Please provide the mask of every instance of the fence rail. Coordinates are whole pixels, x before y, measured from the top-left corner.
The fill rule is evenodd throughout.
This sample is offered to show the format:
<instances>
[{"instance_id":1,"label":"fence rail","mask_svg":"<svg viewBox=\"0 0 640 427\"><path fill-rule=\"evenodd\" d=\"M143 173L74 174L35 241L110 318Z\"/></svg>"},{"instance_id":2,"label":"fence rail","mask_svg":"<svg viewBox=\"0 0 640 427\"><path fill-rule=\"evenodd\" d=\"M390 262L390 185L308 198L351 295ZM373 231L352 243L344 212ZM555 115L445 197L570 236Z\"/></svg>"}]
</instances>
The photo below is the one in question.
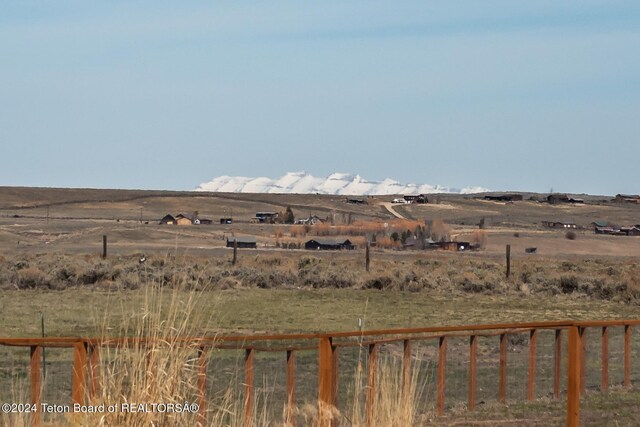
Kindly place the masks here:
<instances>
[{"instance_id":1,"label":"fence rail","mask_svg":"<svg viewBox=\"0 0 640 427\"><path fill-rule=\"evenodd\" d=\"M528 338L528 365L526 387L526 400L536 400L536 372L538 336L541 331L553 331L552 397L557 400L566 395L566 426L578 426L580 422L580 396L585 393L587 384L587 330L598 329L601 341L600 364L600 391L607 392L609 385L609 333L614 328L623 328L623 386L631 387L632 359L632 328L640 324L640 320L579 321L514 323L359 331L349 332L191 337L179 337L171 341L171 345L183 345L197 348L199 422L204 425L207 417L207 371L211 349L242 350L244 354L244 396L243 400L244 420L247 427L253 426L256 352L282 353L285 359L286 391L285 421L290 425L295 425L296 353L316 350L318 354L318 376L317 397L320 408L318 426L329 426L333 423L324 408L338 405L338 356L341 350L359 346L366 350L367 374L366 418L369 425L373 425L376 389L376 374L381 346L392 343L402 344L402 394L408 397L412 363L412 349L415 342L432 341L437 346L436 409L438 415L445 414L447 358L448 341L455 339L468 339L468 388L467 409L473 412L478 402L478 338L483 337L499 337L495 345L499 355L497 388L498 402L505 403L508 396L508 336L525 334ZM73 361L71 388L71 402L82 404L98 395L101 386L100 369L101 349L107 347L136 346L142 348L160 343L156 340L145 338L95 338L53 337L49 338L0 338L0 346L28 347L30 351L29 376L31 403L39 406L42 401L42 380L41 363L42 353L45 348L73 348ZM566 389L562 390L563 337L566 333ZM38 427L43 422L39 411L31 415L30 423Z\"/></svg>"}]
</instances>

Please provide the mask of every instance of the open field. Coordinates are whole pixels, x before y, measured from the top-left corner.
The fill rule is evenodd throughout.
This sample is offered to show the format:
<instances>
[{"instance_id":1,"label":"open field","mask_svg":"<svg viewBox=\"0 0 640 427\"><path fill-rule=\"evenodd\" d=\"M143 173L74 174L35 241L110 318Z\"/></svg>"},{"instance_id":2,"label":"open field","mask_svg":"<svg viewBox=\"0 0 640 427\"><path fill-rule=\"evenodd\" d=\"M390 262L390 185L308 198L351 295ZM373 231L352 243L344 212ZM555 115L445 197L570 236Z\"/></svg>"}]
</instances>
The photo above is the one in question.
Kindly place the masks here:
<instances>
[{"instance_id":1,"label":"open field","mask_svg":"<svg viewBox=\"0 0 640 427\"><path fill-rule=\"evenodd\" d=\"M640 205L610 203L606 197L586 197L587 205L552 205L529 200L512 203L490 202L457 195L437 195L433 205L388 205L389 197L366 198L367 205L351 205L339 196L218 194L177 192L0 188L0 326L5 337L39 337L42 314L47 337L136 335L133 320L144 314L150 285L165 289L156 302L161 315L197 296L197 315L189 317L189 333L196 335L347 331L357 330L360 318L366 331L373 329L562 320L638 319L640 311L640 237L604 236L585 228L593 221L604 220L623 225L640 224ZM546 400L548 383L541 384L538 401L528 404L495 405L496 374L491 367L478 375L487 400L473 414L464 410L467 341L451 339L450 347L447 414L445 418L433 416L433 378L437 349L431 344L415 350L427 361L424 369L426 411L421 422L439 425L546 425L562 423L564 408L561 403ZM482 250L462 253L371 248L371 271L365 271L364 239L384 238L408 225L443 220L452 239L471 240L482 218L486 225ZM594 394L585 400L589 425L610 425L614 413L620 425L634 425L639 416L631 403L638 393L613 392L609 402ZM60 348L46 352L52 382L48 392L56 399L69 399L70 352ZM319 228L250 222L257 211L283 211L290 206L297 218L316 215L336 224ZM355 251L311 251L282 248L283 244L303 244L306 239L342 232L359 246ZM300 352L300 402L313 402L316 386L317 353ZM517 398L522 397L526 353L524 344L515 340L510 357L514 364L508 389ZM163 226L156 224L163 215L196 212L215 223L204 226ZM225 237L232 235L256 235L259 249L238 250L238 263L231 265L232 249L225 248ZM217 356L219 371L235 378L233 388L242 385L237 375L243 355L240 351ZM277 356L260 354L257 374L265 381L283 381L268 374L282 370ZM574 239L566 239L565 230L542 228L542 220L572 221L581 226ZM611 336L612 358L612 386L619 384L621 335ZM23 350L0 347L0 359L21 365L26 354ZM359 355L345 352L340 362L348 384ZM480 355L489 367L498 363L494 343L488 341ZM275 401L282 401L283 384L261 386ZM511 277L505 278L504 245L511 245ZM100 259L103 235L108 235L108 258ZM634 330L633 360L640 356L638 332ZM540 338L539 352L549 353L551 341ZM594 361L589 384L598 384L598 366ZM596 336L589 340L590 354L599 354ZM217 225L218 217L234 216L234 224ZM401 350L390 344L382 353L393 356ZM282 406L273 406L270 413L277 420ZM548 375L549 361L542 360L539 368ZM6 365L0 371L5 379L12 375ZM527 247L537 247L537 254L524 253ZM636 371L631 381L640 381Z\"/></svg>"},{"instance_id":2,"label":"open field","mask_svg":"<svg viewBox=\"0 0 640 427\"><path fill-rule=\"evenodd\" d=\"M358 205L345 203L346 198L339 196L176 192L117 190L45 189L1 187L0 192L0 251L7 253L99 253L102 235L109 235L111 253L124 255L136 252L154 252L165 253L177 247L185 251L205 253L224 246L225 237L236 234L256 235L260 249L274 248L279 240L303 243L306 236L291 236L289 227L276 224L253 224L249 221L260 211L282 212L289 206L297 219L315 214L338 225L350 221L390 223L397 219L385 206L392 196L363 198L368 204ZM506 243L511 244L515 254L523 254L525 247L537 247L539 256L559 257L584 256L640 256L640 237L626 237L595 235L591 230L578 230L576 240L565 239L565 230L542 228L541 221L568 221L587 228L592 221L603 220L622 225L640 224L640 204L613 204L610 197L586 197L587 203L554 205L528 200L511 203L493 202L460 195L438 195L432 198L437 203L421 205L395 205L391 207L397 214L413 221L442 220L449 225L451 236L459 240L468 239L481 220L485 220L488 240L482 256L501 256ZM214 221L213 225L184 227L158 226L158 222L165 214L194 213ZM220 217L234 217L234 225L221 225L217 223ZM312 238L314 231L309 229L307 236Z\"/></svg>"}]
</instances>

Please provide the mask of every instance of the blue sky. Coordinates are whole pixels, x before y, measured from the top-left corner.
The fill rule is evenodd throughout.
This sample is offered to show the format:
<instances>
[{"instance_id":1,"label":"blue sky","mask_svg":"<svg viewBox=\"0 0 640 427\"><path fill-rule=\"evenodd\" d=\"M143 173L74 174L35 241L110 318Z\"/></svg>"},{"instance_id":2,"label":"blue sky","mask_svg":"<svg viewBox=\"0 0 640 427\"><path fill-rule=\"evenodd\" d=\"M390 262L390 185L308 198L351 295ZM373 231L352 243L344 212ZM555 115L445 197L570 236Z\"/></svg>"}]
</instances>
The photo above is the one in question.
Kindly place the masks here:
<instances>
[{"instance_id":1,"label":"blue sky","mask_svg":"<svg viewBox=\"0 0 640 427\"><path fill-rule=\"evenodd\" d=\"M278 177L289 171L304 170L321 177L337 171L357 173L368 179L392 178L407 182L544 192L550 190L602 194L639 193L640 123L640 2L624 1L542 1L364 2L348 1L298 2L28 1L0 3L0 185L119 188L190 189L218 175Z\"/></svg>"}]
</instances>

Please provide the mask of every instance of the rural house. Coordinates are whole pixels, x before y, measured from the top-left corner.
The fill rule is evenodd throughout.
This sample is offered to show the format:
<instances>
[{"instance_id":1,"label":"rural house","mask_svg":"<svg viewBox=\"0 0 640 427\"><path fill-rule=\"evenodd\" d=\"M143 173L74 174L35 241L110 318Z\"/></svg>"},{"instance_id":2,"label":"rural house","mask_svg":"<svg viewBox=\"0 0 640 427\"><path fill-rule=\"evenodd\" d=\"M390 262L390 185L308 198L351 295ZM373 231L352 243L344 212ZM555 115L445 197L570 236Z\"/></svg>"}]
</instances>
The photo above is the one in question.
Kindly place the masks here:
<instances>
[{"instance_id":1,"label":"rural house","mask_svg":"<svg viewBox=\"0 0 640 427\"><path fill-rule=\"evenodd\" d=\"M404 195L403 197L406 203L423 204L428 203L428 199L426 195L422 194L418 194L420 195Z\"/></svg>"},{"instance_id":2,"label":"rural house","mask_svg":"<svg viewBox=\"0 0 640 427\"><path fill-rule=\"evenodd\" d=\"M308 217L295 220L294 224L301 225L312 225L321 224L325 222L319 217L315 215L312 215Z\"/></svg>"},{"instance_id":3,"label":"rural house","mask_svg":"<svg viewBox=\"0 0 640 427\"><path fill-rule=\"evenodd\" d=\"M631 203L640 204L640 195L629 195L617 194L614 199L616 203Z\"/></svg>"},{"instance_id":4,"label":"rural house","mask_svg":"<svg viewBox=\"0 0 640 427\"><path fill-rule=\"evenodd\" d=\"M620 228L620 232L627 236L640 236L640 227L636 225L637 226L626 227L622 227Z\"/></svg>"},{"instance_id":5,"label":"rural house","mask_svg":"<svg viewBox=\"0 0 640 427\"><path fill-rule=\"evenodd\" d=\"M175 225L175 219L172 215L168 214L167 214L160 220L159 224L162 225Z\"/></svg>"},{"instance_id":6,"label":"rural house","mask_svg":"<svg viewBox=\"0 0 640 427\"><path fill-rule=\"evenodd\" d=\"M255 216L254 221L260 223L275 223L276 218L278 218L278 213L276 212L257 212Z\"/></svg>"},{"instance_id":7,"label":"rural house","mask_svg":"<svg viewBox=\"0 0 640 427\"><path fill-rule=\"evenodd\" d=\"M611 226L611 225L608 221L602 220L596 220L598 221L591 222L590 225L594 230L597 228L602 228Z\"/></svg>"},{"instance_id":8,"label":"rural house","mask_svg":"<svg viewBox=\"0 0 640 427\"><path fill-rule=\"evenodd\" d=\"M577 204L583 204L584 200L583 199L571 198L569 197L565 194L552 194L547 197L547 202L550 204L572 203Z\"/></svg>"},{"instance_id":9,"label":"rural house","mask_svg":"<svg viewBox=\"0 0 640 427\"><path fill-rule=\"evenodd\" d=\"M562 221L542 221L542 226L550 228L556 228L575 229L579 227L573 222L564 221Z\"/></svg>"},{"instance_id":10,"label":"rural house","mask_svg":"<svg viewBox=\"0 0 640 427\"><path fill-rule=\"evenodd\" d=\"M212 220L205 218L199 218L196 212L194 215L186 214L179 214L175 217L169 214L162 218L159 223L161 225L207 225L212 224Z\"/></svg>"},{"instance_id":11,"label":"rural house","mask_svg":"<svg viewBox=\"0 0 640 427\"><path fill-rule=\"evenodd\" d=\"M186 214L178 214L175 218L175 223L178 225L193 225L195 222L196 218L194 215Z\"/></svg>"},{"instance_id":12,"label":"rural house","mask_svg":"<svg viewBox=\"0 0 640 427\"><path fill-rule=\"evenodd\" d=\"M252 236L232 236L227 238L226 246L232 248L237 244L237 248L253 248L253 249L257 248L257 241L256 237Z\"/></svg>"},{"instance_id":13,"label":"rural house","mask_svg":"<svg viewBox=\"0 0 640 427\"><path fill-rule=\"evenodd\" d=\"M317 238L309 240L305 244L305 249L310 250L351 250L356 248L349 239L345 239Z\"/></svg>"}]
</instances>

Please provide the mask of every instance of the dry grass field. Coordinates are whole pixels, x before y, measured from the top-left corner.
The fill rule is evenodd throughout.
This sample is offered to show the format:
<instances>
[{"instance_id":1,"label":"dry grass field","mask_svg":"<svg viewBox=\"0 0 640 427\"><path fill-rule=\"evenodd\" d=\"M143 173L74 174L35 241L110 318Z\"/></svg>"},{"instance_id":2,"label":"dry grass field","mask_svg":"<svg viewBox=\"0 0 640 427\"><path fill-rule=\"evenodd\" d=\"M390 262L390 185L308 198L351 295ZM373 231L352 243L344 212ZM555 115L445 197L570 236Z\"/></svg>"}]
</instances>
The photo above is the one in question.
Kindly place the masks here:
<instances>
[{"instance_id":1,"label":"dry grass field","mask_svg":"<svg viewBox=\"0 0 640 427\"><path fill-rule=\"evenodd\" d=\"M358 317L364 317L367 303L372 327L428 325L525 319L593 318L633 316L640 292L640 237L597 235L587 228L592 221L604 220L623 225L640 223L640 205L611 203L607 197L585 197L585 205L552 205L526 199L510 203L486 201L472 196L436 195L428 205L392 205L391 209L414 223L398 221L384 205L393 197L365 197L363 205L348 204L345 197L313 195L217 194L190 192L22 188L2 187L0 191L0 286L13 303L3 309L4 322L17 319L14 325L4 324L12 336L30 333L32 325L19 314L47 310L48 302L59 297L65 305L63 312L82 313L83 324L76 330L58 329L53 321L51 332L60 335L90 331L89 311L104 307L105 293L117 299L120 292L133 307L141 284L150 280L171 285L177 277L187 276L194 286L215 288L211 301L220 330L292 331L353 328ZM364 241L375 229L379 241L395 227L441 220L454 240L471 240L482 218L485 222L483 249L466 253L371 248L372 271L364 272ZM345 235L361 245L354 251L310 251L278 248L283 243L300 243L321 233L312 226L300 234L302 227L279 224L252 224L256 211L283 211L290 206L297 218L313 215L334 220L336 230L344 230L346 220L366 225L353 228L356 235ZM239 250L239 264L231 267L232 250L225 247L225 237L235 234L257 236L258 249ZM165 214L196 213L215 222L211 225L173 226L157 224ZM581 226L573 240L566 239L564 230L543 228L541 222L548 220L572 221ZM512 245L512 277L504 278L504 245ZM108 258L101 261L102 235L108 235ZM235 223L219 225L218 218L232 216ZM476 311L466 307L467 299L480 303ZM588 304L614 304L598 310ZM526 247L537 247L536 254L525 254ZM583 307L580 315L570 306ZM65 293L71 293L77 298L67 299ZM137 262L144 254L147 263ZM333 227L322 225L325 233ZM24 306L18 302L26 294Z\"/></svg>"},{"instance_id":2,"label":"dry grass field","mask_svg":"<svg viewBox=\"0 0 640 427\"><path fill-rule=\"evenodd\" d=\"M161 313L197 295L198 315L189 319L189 334L331 331L355 331L361 318L366 329L574 319L578 320L639 318L640 311L640 237L597 235L587 227L592 221L603 220L622 225L640 224L640 205L617 205L605 197L585 197L586 205L552 205L531 200L508 203L492 202L461 195L438 195L427 205L390 205L390 197L365 197L367 204L349 204L340 196L218 194L183 192L65 189L0 188L0 326L5 337L39 337L42 314L47 336L135 335L134 319L148 303L149 284L170 290L155 301ZM446 418L433 418L432 412L420 422L444 425L557 425L562 408L555 403L542 400L532 405L484 406L472 414L451 406ZM474 239L484 218L483 248L469 253L399 249L402 245L371 247L371 270L366 272L364 242L375 233L379 243L405 227L430 221L442 224L451 238L464 242ZM621 413L618 425L634 425L639 413L631 408L629 394L622 393L610 403L595 396L590 399L590 425L610 425L612 413ZM297 219L315 214L336 224L313 228L280 224L256 224L251 221L257 211L283 212L289 206ZM348 237L359 246L353 251L308 251L296 248L307 239L327 234ZM165 214L194 213L213 220L212 225L172 226L157 224ZM225 248L225 238L232 235L256 235L258 249L238 249L238 262L232 266L232 249ZM572 221L580 226L573 239L566 238L566 230L543 228L542 221ZM62 379L67 374L69 354L52 351L48 357ZM511 276L506 279L504 254L507 243L512 247ZM102 235L108 236L108 257L101 259ZM313 373L315 354L300 359ZM0 347L0 360L13 358L13 350ZM220 225L217 219L232 216L235 223ZM535 254L524 253L529 246L538 248ZM312 381L305 392L313 399Z\"/></svg>"}]
</instances>

